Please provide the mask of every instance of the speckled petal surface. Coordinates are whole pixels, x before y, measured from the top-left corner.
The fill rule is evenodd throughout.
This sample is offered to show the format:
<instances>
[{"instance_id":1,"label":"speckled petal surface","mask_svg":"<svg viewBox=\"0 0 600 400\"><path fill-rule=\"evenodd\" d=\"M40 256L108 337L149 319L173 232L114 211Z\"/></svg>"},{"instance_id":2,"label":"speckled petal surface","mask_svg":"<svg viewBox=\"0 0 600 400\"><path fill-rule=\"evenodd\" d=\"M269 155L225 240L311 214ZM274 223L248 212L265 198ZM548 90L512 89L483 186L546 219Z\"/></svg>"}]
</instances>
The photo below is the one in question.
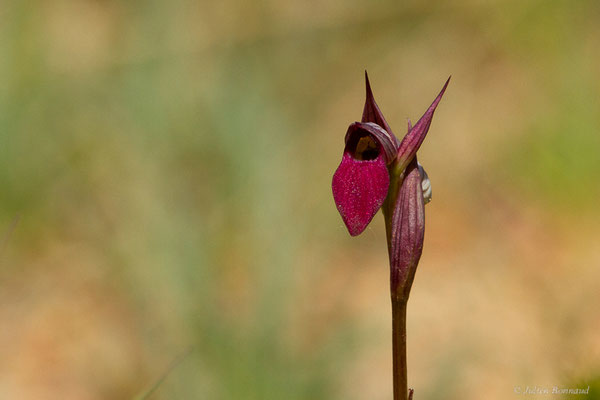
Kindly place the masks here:
<instances>
[{"instance_id":1,"label":"speckled petal surface","mask_svg":"<svg viewBox=\"0 0 600 400\"><path fill-rule=\"evenodd\" d=\"M332 187L335 203L350 234L355 236L363 232L383 203L387 195L389 184L389 175L383 153L373 160L356 160L350 153L345 152L341 163L333 176Z\"/></svg>"}]
</instances>

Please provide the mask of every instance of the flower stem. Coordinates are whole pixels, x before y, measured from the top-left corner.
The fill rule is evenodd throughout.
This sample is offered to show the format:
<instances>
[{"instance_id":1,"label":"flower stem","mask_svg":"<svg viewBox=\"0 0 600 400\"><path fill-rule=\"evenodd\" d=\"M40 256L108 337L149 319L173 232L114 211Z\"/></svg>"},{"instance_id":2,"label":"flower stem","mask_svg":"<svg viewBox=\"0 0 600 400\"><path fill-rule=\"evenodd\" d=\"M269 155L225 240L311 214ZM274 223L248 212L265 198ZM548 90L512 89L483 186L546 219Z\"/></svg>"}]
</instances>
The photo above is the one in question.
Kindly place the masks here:
<instances>
[{"instance_id":1,"label":"flower stem","mask_svg":"<svg viewBox=\"0 0 600 400\"><path fill-rule=\"evenodd\" d=\"M407 303L405 299L396 297L392 292L392 331L393 353L393 384L394 400L406 400L408 395L407 374L406 347L406 309Z\"/></svg>"}]
</instances>

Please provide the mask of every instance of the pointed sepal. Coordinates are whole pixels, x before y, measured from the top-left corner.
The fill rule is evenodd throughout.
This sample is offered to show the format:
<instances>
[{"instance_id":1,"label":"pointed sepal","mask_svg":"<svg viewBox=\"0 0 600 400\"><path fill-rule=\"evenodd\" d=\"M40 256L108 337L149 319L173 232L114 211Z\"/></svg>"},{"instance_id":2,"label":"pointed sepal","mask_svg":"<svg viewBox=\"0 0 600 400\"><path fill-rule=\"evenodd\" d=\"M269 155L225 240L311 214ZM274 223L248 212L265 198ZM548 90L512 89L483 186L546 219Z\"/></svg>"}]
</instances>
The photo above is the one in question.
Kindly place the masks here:
<instances>
[{"instance_id":1,"label":"pointed sepal","mask_svg":"<svg viewBox=\"0 0 600 400\"><path fill-rule=\"evenodd\" d=\"M365 70L366 98L362 117L361 122L371 122L376 124L383 128L387 132L388 132L392 139L396 148L397 148L399 143L398 140L393 133L389 125L385 119L374 98L372 90L370 84L367 72Z\"/></svg>"},{"instance_id":2,"label":"pointed sepal","mask_svg":"<svg viewBox=\"0 0 600 400\"><path fill-rule=\"evenodd\" d=\"M435 111L450 81L450 77L449 77L439 94L425 113L411 129L409 122L409 131L400 143L398 151L398 165L400 170L403 170L406 166L413 158L420 147L428 132Z\"/></svg>"}]
</instances>

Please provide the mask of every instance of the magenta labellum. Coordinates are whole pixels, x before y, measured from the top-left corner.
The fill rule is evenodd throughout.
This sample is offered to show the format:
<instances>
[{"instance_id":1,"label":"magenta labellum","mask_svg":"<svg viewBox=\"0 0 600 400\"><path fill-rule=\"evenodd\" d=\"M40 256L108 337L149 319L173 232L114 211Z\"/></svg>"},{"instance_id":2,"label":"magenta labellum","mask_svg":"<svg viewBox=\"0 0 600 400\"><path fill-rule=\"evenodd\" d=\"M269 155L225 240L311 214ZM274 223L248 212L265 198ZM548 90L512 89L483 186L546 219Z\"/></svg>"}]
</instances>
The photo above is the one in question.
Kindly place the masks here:
<instances>
[{"instance_id":1,"label":"magenta labellum","mask_svg":"<svg viewBox=\"0 0 600 400\"><path fill-rule=\"evenodd\" d=\"M363 232L383 203L387 196L390 179L387 166L389 158L395 158L395 148L386 132L379 126L373 123L364 123L356 122L349 126L346 136L346 144L341 163L334 175L332 185L334 199L339 212L351 235L355 236Z\"/></svg>"}]
</instances>

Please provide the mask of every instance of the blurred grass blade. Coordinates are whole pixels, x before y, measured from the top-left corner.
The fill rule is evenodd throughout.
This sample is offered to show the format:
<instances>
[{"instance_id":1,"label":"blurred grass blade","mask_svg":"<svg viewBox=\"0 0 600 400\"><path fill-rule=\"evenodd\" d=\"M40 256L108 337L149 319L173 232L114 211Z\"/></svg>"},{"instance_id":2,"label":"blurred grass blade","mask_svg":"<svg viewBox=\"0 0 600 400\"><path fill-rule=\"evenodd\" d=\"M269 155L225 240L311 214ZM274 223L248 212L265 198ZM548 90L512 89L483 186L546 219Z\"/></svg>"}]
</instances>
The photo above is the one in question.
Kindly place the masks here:
<instances>
[{"instance_id":1,"label":"blurred grass blade","mask_svg":"<svg viewBox=\"0 0 600 400\"><path fill-rule=\"evenodd\" d=\"M175 358L160 377L156 381L150 388L143 393L135 397L134 400L145 400L149 398L158 388L173 371L176 368L194 351L193 347L189 347L186 351Z\"/></svg>"}]
</instances>

